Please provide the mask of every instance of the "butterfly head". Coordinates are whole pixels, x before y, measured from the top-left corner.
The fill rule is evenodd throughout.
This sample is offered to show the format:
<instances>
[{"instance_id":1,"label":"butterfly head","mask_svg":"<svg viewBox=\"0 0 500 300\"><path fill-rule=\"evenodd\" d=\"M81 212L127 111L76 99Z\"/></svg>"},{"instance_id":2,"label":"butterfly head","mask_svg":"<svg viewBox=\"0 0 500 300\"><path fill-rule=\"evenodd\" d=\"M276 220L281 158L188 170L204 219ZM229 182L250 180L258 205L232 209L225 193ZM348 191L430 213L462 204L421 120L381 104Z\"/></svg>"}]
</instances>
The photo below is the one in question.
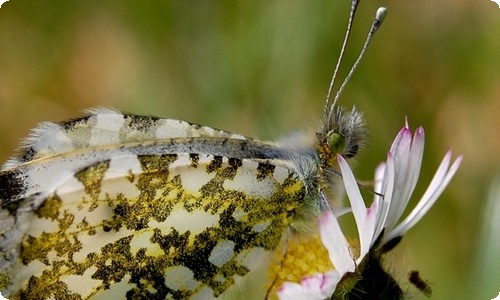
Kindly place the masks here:
<instances>
[{"instance_id":1,"label":"butterfly head","mask_svg":"<svg viewBox=\"0 0 500 300\"><path fill-rule=\"evenodd\" d=\"M327 115L322 129L317 135L321 147L320 152L321 159L325 162L330 163L336 163L336 156L340 154L346 158L351 158L355 156L365 143L367 135L366 125L362 113L357 110L353 107L349 112L345 107L339 106L332 109L331 113Z\"/></svg>"}]
</instances>

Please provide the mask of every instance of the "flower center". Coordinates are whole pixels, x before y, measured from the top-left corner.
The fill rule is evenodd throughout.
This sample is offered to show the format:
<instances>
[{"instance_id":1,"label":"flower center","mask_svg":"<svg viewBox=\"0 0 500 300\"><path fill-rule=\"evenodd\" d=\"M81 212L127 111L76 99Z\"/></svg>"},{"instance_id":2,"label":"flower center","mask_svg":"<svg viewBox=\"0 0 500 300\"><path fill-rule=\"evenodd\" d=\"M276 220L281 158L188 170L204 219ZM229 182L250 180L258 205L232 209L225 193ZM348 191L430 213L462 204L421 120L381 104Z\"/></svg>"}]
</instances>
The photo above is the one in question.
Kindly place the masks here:
<instances>
[{"instance_id":1,"label":"flower center","mask_svg":"<svg viewBox=\"0 0 500 300\"><path fill-rule=\"evenodd\" d=\"M320 272L323 273L333 269L327 250L323 245L321 240L319 234L314 234L310 236L302 235L292 235L289 241L285 257L283 257L283 249L278 249L275 253L274 258L268 272L269 276L268 284L265 289L269 291L270 299L277 299L276 292L286 280L288 281L300 283L302 277Z\"/></svg>"}]
</instances>

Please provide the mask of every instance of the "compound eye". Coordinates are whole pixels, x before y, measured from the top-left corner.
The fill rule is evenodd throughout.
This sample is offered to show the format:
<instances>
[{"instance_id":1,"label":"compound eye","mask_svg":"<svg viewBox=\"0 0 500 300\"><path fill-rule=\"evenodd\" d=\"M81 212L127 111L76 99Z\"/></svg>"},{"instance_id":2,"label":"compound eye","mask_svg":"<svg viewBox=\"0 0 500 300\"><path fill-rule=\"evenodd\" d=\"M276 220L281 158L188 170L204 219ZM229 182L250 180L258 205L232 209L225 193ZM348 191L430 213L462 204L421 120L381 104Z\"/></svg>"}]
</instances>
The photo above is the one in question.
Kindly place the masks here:
<instances>
[{"instance_id":1,"label":"compound eye","mask_svg":"<svg viewBox=\"0 0 500 300\"><path fill-rule=\"evenodd\" d=\"M328 146L332 152L338 154L342 154L346 147L346 140L344 136L338 133L331 133L327 138L327 140Z\"/></svg>"},{"instance_id":2,"label":"compound eye","mask_svg":"<svg viewBox=\"0 0 500 300\"><path fill-rule=\"evenodd\" d=\"M328 146L331 152L335 154L340 154L347 158L352 158L357 154L359 150L359 146L357 142L352 141L348 143L344 135L336 132L332 132L328 135L327 140Z\"/></svg>"}]
</instances>

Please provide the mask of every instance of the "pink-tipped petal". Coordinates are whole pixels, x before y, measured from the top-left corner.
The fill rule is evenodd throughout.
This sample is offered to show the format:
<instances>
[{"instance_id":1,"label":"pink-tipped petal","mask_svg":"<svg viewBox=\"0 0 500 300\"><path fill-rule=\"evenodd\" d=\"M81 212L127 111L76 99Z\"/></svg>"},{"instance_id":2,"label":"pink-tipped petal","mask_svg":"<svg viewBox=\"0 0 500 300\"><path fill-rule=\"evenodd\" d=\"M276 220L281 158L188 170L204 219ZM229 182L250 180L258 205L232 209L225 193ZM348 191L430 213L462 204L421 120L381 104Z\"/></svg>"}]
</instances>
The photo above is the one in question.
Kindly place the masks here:
<instances>
[{"instance_id":1,"label":"pink-tipped petal","mask_svg":"<svg viewBox=\"0 0 500 300\"><path fill-rule=\"evenodd\" d=\"M400 130L400 131L394 140L392 146L391 144L390 152L394 154L398 152L404 152L403 149L409 149L411 144L412 137L412 133L410 129L406 127L405 127Z\"/></svg>"},{"instance_id":2,"label":"pink-tipped petal","mask_svg":"<svg viewBox=\"0 0 500 300\"><path fill-rule=\"evenodd\" d=\"M398 171L396 182L397 190L394 194L394 197L399 200L394 203L393 209L391 209L392 221L387 224L388 228L394 227L404 212L409 202L411 196L414 190L420 174L420 170L422 162L424 148L425 136L424 129L420 126L415 132L409 151L395 167Z\"/></svg>"},{"instance_id":3,"label":"pink-tipped petal","mask_svg":"<svg viewBox=\"0 0 500 300\"><path fill-rule=\"evenodd\" d=\"M450 168L448 169L451 157L451 151L448 151L442 161L435 175L431 181L431 183L425 192L424 195L416 206L408 216L393 230L387 234L387 235L383 240L388 241L396 237L403 235L417 223L421 220L424 215L428 212L454 176L462 160L462 156L458 157Z\"/></svg>"},{"instance_id":4,"label":"pink-tipped petal","mask_svg":"<svg viewBox=\"0 0 500 300\"><path fill-rule=\"evenodd\" d=\"M277 293L279 299L282 300L299 300L303 299L309 295L305 295L302 287L300 284L292 282L285 282L280 288Z\"/></svg>"},{"instance_id":5,"label":"pink-tipped petal","mask_svg":"<svg viewBox=\"0 0 500 300\"><path fill-rule=\"evenodd\" d=\"M292 282L286 282L282 285L277 293L280 300L300 300L305 299L322 300L332 295L340 278L335 271L331 271L324 274L318 273L305 277L302 279L300 284Z\"/></svg>"},{"instance_id":6,"label":"pink-tipped petal","mask_svg":"<svg viewBox=\"0 0 500 300\"><path fill-rule=\"evenodd\" d=\"M425 133L423 127L418 127L415 133L410 151L409 164L409 170L407 188L405 191L405 197L409 198L413 192L417 182L420 174L420 170L422 163L424 149L425 139Z\"/></svg>"},{"instance_id":7,"label":"pink-tipped petal","mask_svg":"<svg viewBox=\"0 0 500 300\"><path fill-rule=\"evenodd\" d=\"M406 182L407 182L409 163L411 157L410 154L412 138L410 130L406 130L398 144L390 151L394 157L395 173L395 182L393 196L397 199L401 199L403 192L403 188ZM391 213L393 214L395 205Z\"/></svg>"},{"instance_id":8,"label":"pink-tipped petal","mask_svg":"<svg viewBox=\"0 0 500 300\"><path fill-rule=\"evenodd\" d=\"M418 163L422 159L417 157L413 157L412 154L413 138L410 129L404 131L401 137L396 137L393 145L397 145L390 149L394 157L394 169L395 173L394 188L392 194L393 199L398 200L393 202L389 208L388 217L385 224L387 228L391 228L395 226L396 223L403 213L408 203L411 193L415 187L410 185L411 183L410 178L419 173L419 165L416 169L412 169L414 163ZM423 138L422 131L418 134L419 139ZM399 139L399 143L395 141ZM420 141L418 143L420 146Z\"/></svg>"},{"instance_id":9,"label":"pink-tipped petal","mask_svg":"<svg viewBox=\"0 0 500 300\"><path fill-rule=\"evenodd\" d=\"M324 298L332 295L335 288L337 284L341 278L336 271L332 271L325 273L317 273L310 276L304 277L301 281L301 285L309 291L316 291L320 297Z\"/></svg>"}]
</instances>

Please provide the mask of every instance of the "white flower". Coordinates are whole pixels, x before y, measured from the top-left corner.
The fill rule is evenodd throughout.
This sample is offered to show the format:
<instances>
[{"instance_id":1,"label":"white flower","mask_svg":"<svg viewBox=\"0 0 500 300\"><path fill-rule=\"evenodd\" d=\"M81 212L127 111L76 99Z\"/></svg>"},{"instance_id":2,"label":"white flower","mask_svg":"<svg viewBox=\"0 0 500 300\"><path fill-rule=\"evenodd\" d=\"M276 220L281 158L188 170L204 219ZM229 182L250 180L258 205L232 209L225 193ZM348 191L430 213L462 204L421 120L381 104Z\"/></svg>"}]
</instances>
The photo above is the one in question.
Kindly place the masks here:
<instances>
[{"instance_id":1,"label":"white flower","mask_svg":"<svg viewBox=\"0 0 500 300\"><path fill-rule=\"evenodd\" d=\"M304 277L301 283L284 283L277 296L281 299L324 299L331 296L344 276L349 273L363 272L357 268L369 252L379 255L392 249L401 240L402 236L420 220L434 204L457 170L462 160L462 156L458 157L450 168L451 151L447 152L426 191L412 212L401 222L397 224L405 209L414 190L420 171L424 147L424 131L422 127L417 128L414 137L406 123L395 139L387 156L387 161L377 169L375 190L377 194L370 207L366 207L357 182L349 166L343 157L338 156L338 161L346 191L358 230L360 249L358 257L353 257L349 245L336 217L329 211L324 213L320 218L320 233L321 239L328 252L335 269L324 274L320 273Z\"/></svg>"}]
</instances>

